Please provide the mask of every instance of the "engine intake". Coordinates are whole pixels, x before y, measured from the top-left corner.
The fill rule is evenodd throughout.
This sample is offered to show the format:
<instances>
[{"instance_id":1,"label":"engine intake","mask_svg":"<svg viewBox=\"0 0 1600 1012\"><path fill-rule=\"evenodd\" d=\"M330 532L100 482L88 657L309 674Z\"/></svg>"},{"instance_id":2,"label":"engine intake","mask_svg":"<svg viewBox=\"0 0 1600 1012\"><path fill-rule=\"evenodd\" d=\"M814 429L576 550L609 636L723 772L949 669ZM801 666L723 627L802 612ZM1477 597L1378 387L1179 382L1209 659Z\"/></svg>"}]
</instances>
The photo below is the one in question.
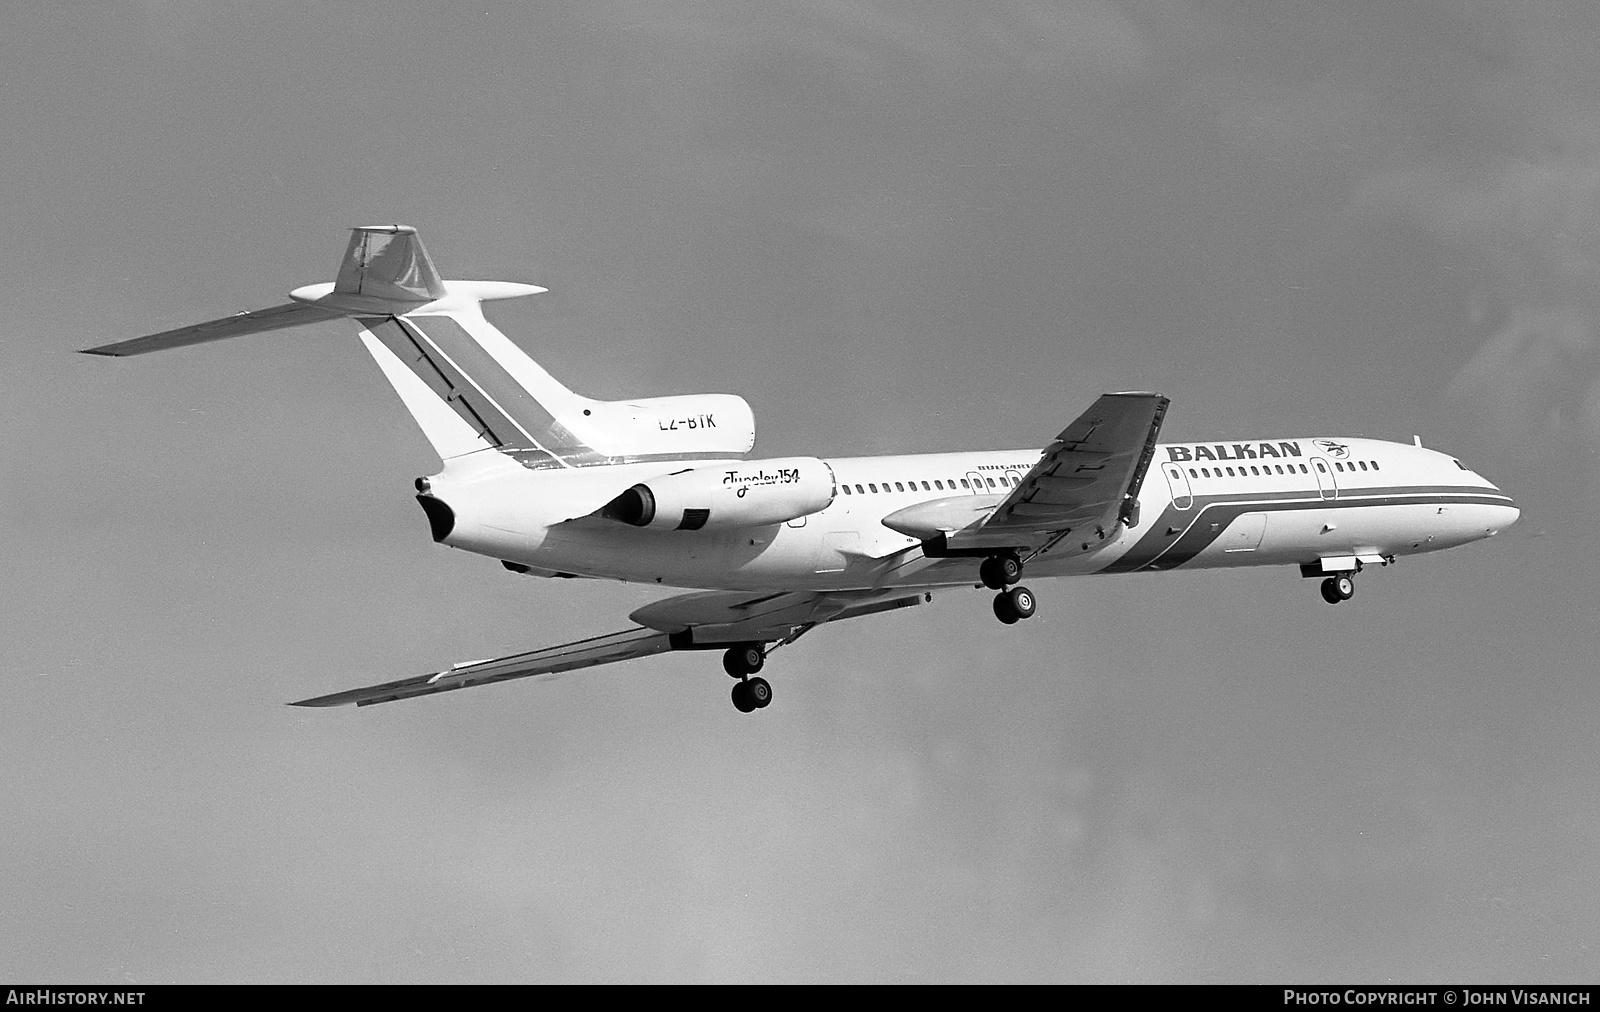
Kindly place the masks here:
<instances>
[{"instance_id":1,"label":"engine intake","mask_svg":"<svg viewBox=\"0 0 1600 1012\"><path fill-rule=\"evenodd\" d=\"M430 495L417 495L417 499L428 519L432 536L435 542L442 542L453 531L456 520L454 511L444 502Z\"/></svg>"}]
</instances>

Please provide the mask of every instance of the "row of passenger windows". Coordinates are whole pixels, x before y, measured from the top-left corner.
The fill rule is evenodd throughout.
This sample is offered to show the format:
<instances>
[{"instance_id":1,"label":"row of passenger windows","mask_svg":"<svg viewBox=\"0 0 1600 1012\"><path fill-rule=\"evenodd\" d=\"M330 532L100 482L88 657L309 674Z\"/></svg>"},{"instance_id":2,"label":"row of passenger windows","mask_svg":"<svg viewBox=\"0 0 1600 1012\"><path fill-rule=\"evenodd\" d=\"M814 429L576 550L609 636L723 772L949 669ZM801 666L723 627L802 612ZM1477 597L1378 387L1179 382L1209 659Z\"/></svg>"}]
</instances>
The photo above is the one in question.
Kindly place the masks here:
<instances>
[{"instance_id":1,"label":"row of passenger windows","mask_svg":"<svg viewBox=\"0 0 1600 1012\"><path fill-rule=\"evenodd\" d=\"M1220 468L1189 468L1188 472L1191 478L1206 477L1223 477L1226 470L1226 476L1244 476L1246 469L1242 466L1237 469L1237 475L1234 467ZM1248 470L1251 475L1295 473L1296 464L1250 466ZM1335 470L1341 472L1355 472L1358 467L1362 471L1376 471L1381 469L1376 461L1356 461L1348 463L1334 462ZM1302 463L1298 465L1299 473L1310 473L1306 464ZM1317 470L1326 473L1327 469L1322 462L1316 462Z\"/></svg>"},{"instance_id":2,"label":"row of passenger windows","mask_svg":"<svg viewBox=\"0 0 1600 1012\"><path fill-rule=\"evenodd\" d=\"M883 482L881 491L877 483L855 484L853 488L855 494L864 494L895 491L901 492L918 490L918 481L900 482L892 482L894 489L890 488L890 482ZM991 476L972 482L965 478L959 479L959 487L970 491L975 487L981 490L986 482L988 488L1001 488L1010 487L1020 484L1020 478L1010 476L998 478ZM920 488L925 491L944 490L957 491L957 479L949 479L948 485L942 480L932 480L932 487L927 479L920 482ZM852 494L852 485L842 483L841 488L846 495Z\"/></svg>"}]
</instances>

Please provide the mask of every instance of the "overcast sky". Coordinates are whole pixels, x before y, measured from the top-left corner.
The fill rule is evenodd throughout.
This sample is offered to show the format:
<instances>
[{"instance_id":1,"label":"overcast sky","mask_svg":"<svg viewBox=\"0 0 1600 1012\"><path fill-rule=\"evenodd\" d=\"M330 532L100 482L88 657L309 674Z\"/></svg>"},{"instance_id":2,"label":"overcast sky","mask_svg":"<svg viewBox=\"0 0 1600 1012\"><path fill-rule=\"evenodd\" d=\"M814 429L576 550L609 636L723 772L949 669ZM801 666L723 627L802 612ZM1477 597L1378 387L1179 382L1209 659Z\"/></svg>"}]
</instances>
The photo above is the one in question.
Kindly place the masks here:
<instances>
[{"instance_id":1,"label":"overcast sky","mask_svg":"<svg viewBox=\"0 0 1600 1012\"><path fill-rule=\"evenodd\" d=\"M1600 18L1591 2L1127 2L1002 4L143 2L0 5L0 272L8 297L0 374L0 769L0 978L52 981L1581 981L1600 975L1599 551L1594 536L1600 478ZM591 396L738 392L756 409L760 456L1040 447L1104 390L1156 389L1173 399L1164 435L1175 440L1335 435L1411 439L1459 456L1518 498L1524 518L1501 538L1362 576L1354 601L1331 609L1293 569L1037 581L1038 617L1003 628L982 591L949 590L928 607L819 630L772 658L773 706L741 716L714 654L691 653L360 710L296 710L288 700L620 629L659 589L526 578L432 543L409 484L438 463L345 322L113 362L73 350L280 302L290 287L331 279L351 225L415 224L445 276L533 281L550 293L490 308L492 318L560 378Z\"/></svg>"}]
</instances>

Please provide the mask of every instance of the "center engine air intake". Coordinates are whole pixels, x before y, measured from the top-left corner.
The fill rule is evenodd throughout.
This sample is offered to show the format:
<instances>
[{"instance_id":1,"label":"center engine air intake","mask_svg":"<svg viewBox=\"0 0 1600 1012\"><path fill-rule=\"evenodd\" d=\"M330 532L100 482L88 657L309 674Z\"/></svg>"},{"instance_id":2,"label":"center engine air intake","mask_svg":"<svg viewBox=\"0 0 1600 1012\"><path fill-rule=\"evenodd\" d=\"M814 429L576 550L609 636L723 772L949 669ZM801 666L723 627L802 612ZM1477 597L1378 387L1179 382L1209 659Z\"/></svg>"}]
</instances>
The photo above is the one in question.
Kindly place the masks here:
<instances>
[{"instance_id":1,"label":"center engine air intake","mask_svg":"<svg viewBox=\"0 0 1600 1012\"><path fill-rule=\"evenodd\" d=\"M595 512L597 516L654 530L717 530L778 524L817 512L831 504L836 493L833 473L825 462L812 456L739 462L683 470L632 486Z\"/></svg>"}]
</instances>

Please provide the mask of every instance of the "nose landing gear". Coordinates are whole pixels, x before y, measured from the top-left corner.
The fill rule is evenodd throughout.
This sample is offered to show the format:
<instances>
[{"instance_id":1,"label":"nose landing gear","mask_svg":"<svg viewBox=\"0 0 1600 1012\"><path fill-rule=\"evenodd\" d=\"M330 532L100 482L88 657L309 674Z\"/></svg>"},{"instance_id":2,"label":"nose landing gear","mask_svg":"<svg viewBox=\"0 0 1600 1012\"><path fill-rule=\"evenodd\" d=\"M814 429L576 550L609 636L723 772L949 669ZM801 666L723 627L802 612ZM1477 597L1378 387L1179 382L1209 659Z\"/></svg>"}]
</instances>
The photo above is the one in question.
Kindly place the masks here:
<instances>
[{"instance_id":1,"label":"nose landing gear","mask_svg":"<svg viewBox=\"0 0 1600 1012\"><path fill-rule=\"evenodd\" d=\"M772 698L771 686L764 678L751 677L764 666L765 651L762 643L753 642L736 645L724 653L723 666L729 675L740 680L733 686L731 697L733 704L740 712L747 713L768 706Z\"/></svg>"}]
</instances>

